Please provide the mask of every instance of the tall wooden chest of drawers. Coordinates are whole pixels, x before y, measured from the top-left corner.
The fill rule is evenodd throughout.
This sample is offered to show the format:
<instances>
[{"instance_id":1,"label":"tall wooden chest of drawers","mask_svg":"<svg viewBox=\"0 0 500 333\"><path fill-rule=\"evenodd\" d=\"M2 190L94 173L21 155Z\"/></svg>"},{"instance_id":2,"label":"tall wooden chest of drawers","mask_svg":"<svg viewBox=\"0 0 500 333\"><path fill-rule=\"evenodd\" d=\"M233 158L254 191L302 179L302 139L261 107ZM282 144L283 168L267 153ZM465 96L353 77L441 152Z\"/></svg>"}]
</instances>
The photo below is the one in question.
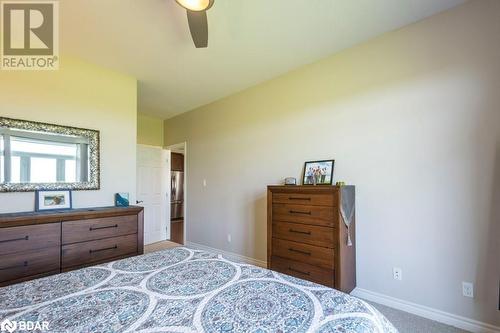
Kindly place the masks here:
<instances>
[{"instance_id":1,"label":"tall wooden chest of drawers","mask_svg":"<svg viewBox=\"0 0 500 333\"><path fill-rule=\"evenodd\" d=\"M267 230L268 238L267 242L268 266L272 270L321 284L348 293L356 287L355 243L355 222L353 217L348 231L341 214L341 206L344 199L354 203L354 187L348 186L343 188L335 186L268 186L268 219ZM348 245L348 232L349 232L352 245Z\"/></svg>"}]
</instances>

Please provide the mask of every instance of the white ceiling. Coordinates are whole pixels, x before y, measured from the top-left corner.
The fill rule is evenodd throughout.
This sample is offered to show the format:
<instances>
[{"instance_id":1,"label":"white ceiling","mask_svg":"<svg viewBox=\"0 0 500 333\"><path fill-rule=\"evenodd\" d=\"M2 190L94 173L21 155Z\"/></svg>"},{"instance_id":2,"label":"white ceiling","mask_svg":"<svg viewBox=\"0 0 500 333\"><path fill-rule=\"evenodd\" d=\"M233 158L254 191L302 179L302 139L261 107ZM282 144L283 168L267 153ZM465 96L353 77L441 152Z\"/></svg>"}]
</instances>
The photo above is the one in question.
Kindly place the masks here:
<instances>
[{"instance_id":1,"label":"white ceiling","mask_svg":"<svg viewBox=\"0 0 500 333\"><path fill-rule=\"evenodd\" d=\"M215 0L215 4L208 13L209 25L209 49L196 49L191 40L185 12L174 0L60 0L61 30L61 52L79 57L102 66L132 75L139 80L139 111L164 118L168 118L216 100L289 71L386 32L399 28L460 4L466 0Z\"/></svg>"}]
</instances>

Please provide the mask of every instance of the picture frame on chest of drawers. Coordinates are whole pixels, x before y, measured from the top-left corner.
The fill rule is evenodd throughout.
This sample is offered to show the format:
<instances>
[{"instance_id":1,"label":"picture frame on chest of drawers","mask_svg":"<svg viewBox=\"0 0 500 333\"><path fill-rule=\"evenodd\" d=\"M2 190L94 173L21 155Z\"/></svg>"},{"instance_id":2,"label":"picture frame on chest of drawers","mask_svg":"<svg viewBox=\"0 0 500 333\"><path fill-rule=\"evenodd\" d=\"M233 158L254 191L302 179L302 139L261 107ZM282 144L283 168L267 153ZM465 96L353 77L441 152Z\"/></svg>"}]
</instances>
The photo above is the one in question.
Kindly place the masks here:
<instances>
[{"instance_id":1,"label":"picture frame on chest of drawers","mask_svg":"<svg viewBox=\"0 0 500 333\"><path fill-rule=\"evenodd\" d=\"M39 212L42 211L56 211L70 210L73 208L72 197L72 191L68 189L66 190L35 190L35 211Z\"/></svg>"},{"instance_id":2,"label":"picture frame on chest of drawers","mask_svg":"<svg viewBox=\"0 0 500 333\"><path fill-rule=\"evenodd\" d=\"M332 185L333 181L334 168L335 164L335 159L331 159L327 160L309 161L304 163L304 167L302 177L302 184L312 186L316 185L320 185L327 186Z\"/></svg>"}]
</instances>

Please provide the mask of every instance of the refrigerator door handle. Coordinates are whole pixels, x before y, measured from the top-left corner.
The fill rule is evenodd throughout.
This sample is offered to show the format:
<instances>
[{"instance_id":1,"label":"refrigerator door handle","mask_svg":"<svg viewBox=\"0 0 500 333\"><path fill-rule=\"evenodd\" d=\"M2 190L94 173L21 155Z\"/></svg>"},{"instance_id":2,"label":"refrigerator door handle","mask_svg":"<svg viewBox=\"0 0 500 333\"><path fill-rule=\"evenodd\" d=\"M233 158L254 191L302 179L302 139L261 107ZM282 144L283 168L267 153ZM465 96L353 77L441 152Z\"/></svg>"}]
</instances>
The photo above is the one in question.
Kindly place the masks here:
<instances>
[{"instance_id":1,"label":"refrigerator door handle","mask_svg":"<svg viewBox=\"0 0 500 333\"><path fill-rule=\"evenodd\" d=\"M171 181L171 200L174 200L176 191L175 186L176 182L175 180L175 176L173 175L172 174Z\"/></svg>"}]
</instances>

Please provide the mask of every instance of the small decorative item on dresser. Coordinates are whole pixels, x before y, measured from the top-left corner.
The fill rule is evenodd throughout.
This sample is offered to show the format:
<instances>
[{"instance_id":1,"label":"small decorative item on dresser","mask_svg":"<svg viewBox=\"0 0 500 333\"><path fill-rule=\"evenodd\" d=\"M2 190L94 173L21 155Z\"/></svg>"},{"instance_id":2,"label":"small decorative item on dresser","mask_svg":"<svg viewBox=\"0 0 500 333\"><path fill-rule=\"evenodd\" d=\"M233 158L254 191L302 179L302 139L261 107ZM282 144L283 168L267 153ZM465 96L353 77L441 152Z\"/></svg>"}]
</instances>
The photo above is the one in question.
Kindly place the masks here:
<instances>
[{"instance_id":1,"label":"small decorative item on dresser","mask_svg":"<svg viewBox=\"0 0 500 333\"><path fill-rule=\"evenodd\" d=\"M288 177L286 178L285 179L285 185L297 185L297 183L296 178L292 177Z\"/></svg>"},{"instance_id":2,"label":"small decorative item on dresser","mask_svg":"<svg viewBox=\"0 0 500 333\"><path fill-rule=\"evenodd\" d=\"M334 166L334 160L325 160L321 161L317 161L305 162L303 177L303 185L332 185Z\"/></svg>"},{"instance_id":3,"label":"small decorative item on dresser","mask_svg":"<svg viewBox=\"0 0 500 333\"><path fill-rule=\"evenodd\" d=\"M346 184L346 183L342 181L338 181L337 183L336 181L336 186L340 186L339 187L347 185Z\"/></svg>"},{"instance_id":4,"label":"small decorative item on dresser","mask_svg":"<svg viewBox=\"0 0 500 333\"><path fill-rule=\"evenodd\" d=\"M72 199L71 190L57 190L53 191L45 190L39 190L35 192L35 210L38 211L57 210L61 210L72 209Z\"/></svg>"},{"instance_id":5,"label":"small decorative item on dresser","mask_svg":"<svg viewBox=\"0 0 500 333\"><path fill-rule=\"evenodd\" d=\"M129 205L129 193L116 193L115 196L115 206L118 207L128 207Z\"/></svg>"}]
</instances>

